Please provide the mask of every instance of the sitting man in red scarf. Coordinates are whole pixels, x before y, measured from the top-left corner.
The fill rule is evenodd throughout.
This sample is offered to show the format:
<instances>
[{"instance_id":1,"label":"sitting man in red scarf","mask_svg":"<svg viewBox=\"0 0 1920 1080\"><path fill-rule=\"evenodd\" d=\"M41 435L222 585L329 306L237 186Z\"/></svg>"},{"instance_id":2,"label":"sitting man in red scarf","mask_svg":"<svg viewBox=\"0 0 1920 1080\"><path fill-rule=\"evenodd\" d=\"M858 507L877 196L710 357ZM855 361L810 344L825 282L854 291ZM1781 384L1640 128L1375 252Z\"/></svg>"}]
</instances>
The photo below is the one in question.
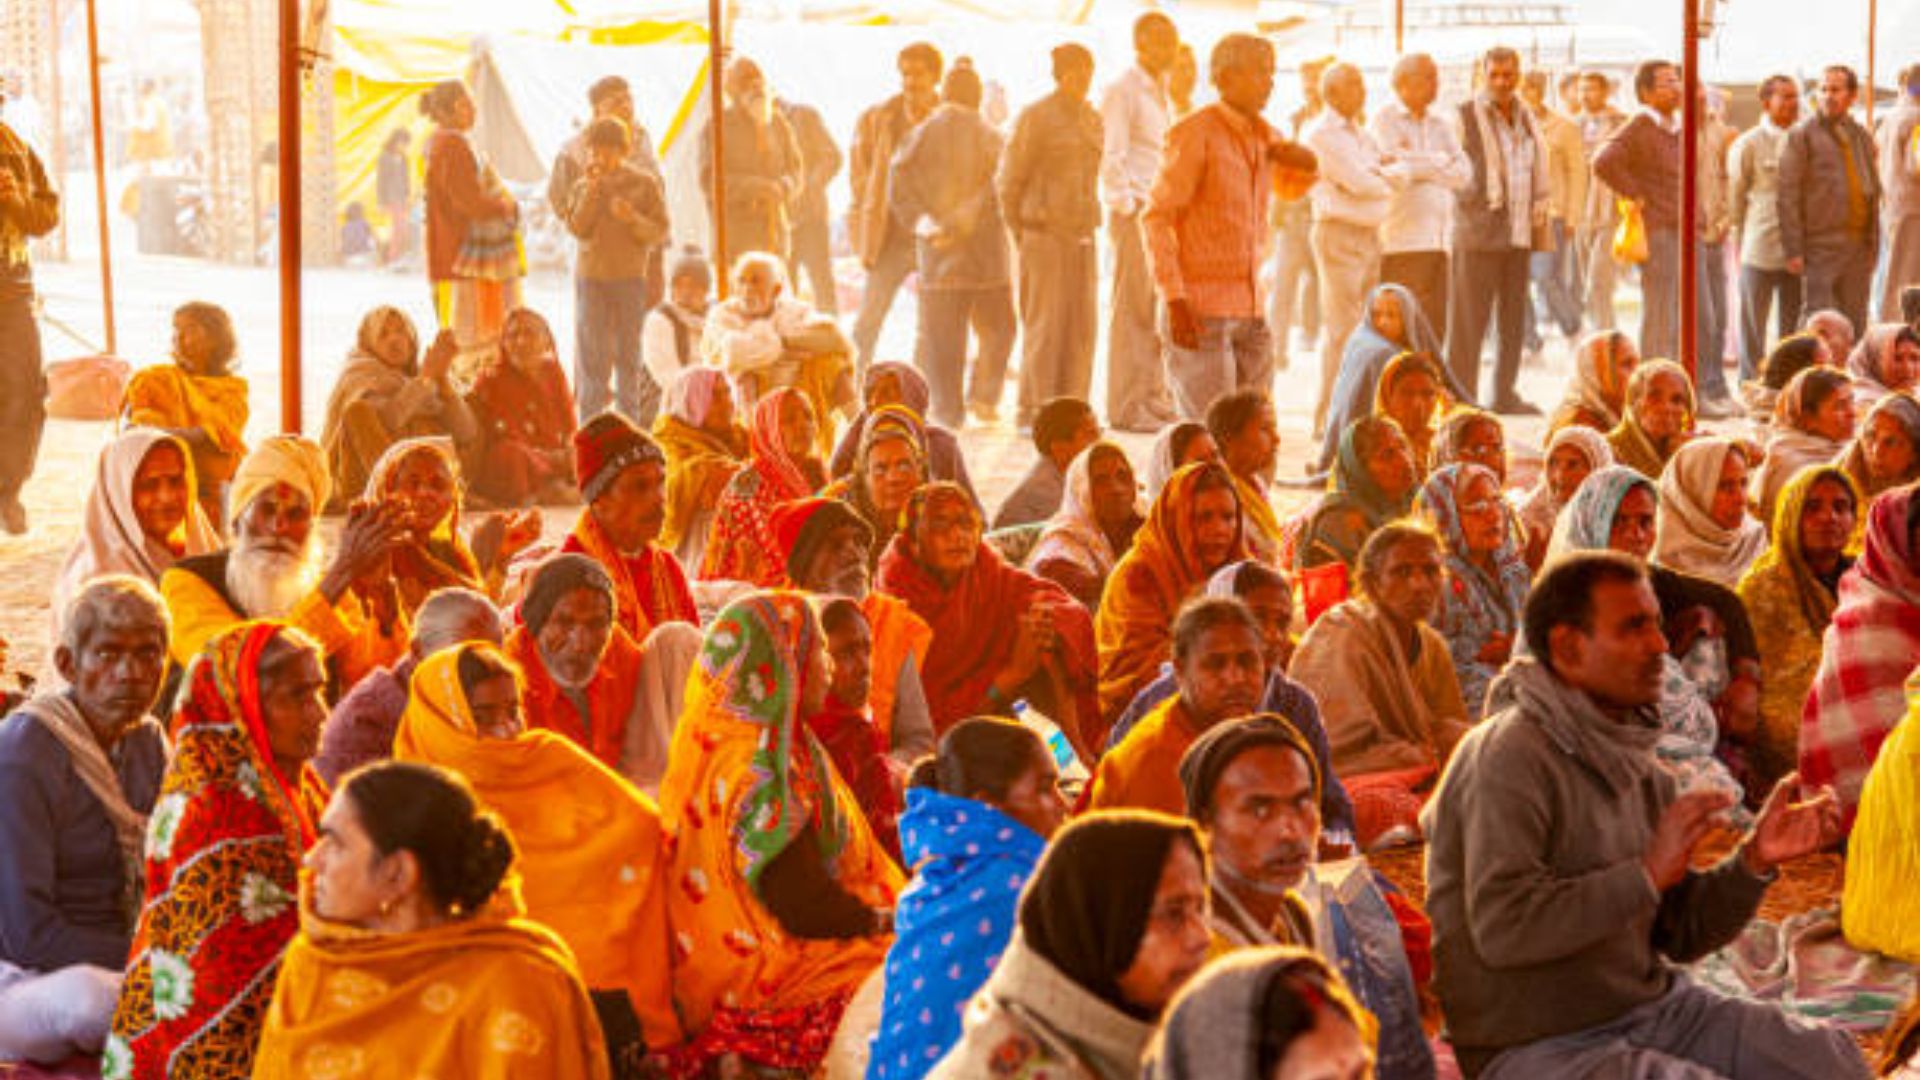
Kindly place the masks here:
<instances>
[{"instance_id":1,"label":"sitting man in red scarf","mask_svg":"<svg viewBox=\"0 0 1920 1080\"><path fill-rule=\"evenodd\" d=\"M698 616L685 573L674 555L655 543L665 522L665 457L660 447L623 416L609 412L590 419L574 436L576 474L586 506L562 547L563 552L583 554L600 564L612 582L617 622L633 641L643 641L655 625L676 620L698 625Z\"/></svg>"},{"instance_id":2,"label":"sitting man in red scarf","mask_svg":"<svg viewBox=\"0 0 1920 1080\"><path fill-rule=\"evenodd\" d=\"M506 651L523 672L522 707L528 726L562 734L613 770L620 771L627 727L636 703L642 650L615 620L615 588L604 567L584 555L564 553L550 557L534 572L519 610L523 624L513 629L506 639Z\"/></svg>"}]
</instances>

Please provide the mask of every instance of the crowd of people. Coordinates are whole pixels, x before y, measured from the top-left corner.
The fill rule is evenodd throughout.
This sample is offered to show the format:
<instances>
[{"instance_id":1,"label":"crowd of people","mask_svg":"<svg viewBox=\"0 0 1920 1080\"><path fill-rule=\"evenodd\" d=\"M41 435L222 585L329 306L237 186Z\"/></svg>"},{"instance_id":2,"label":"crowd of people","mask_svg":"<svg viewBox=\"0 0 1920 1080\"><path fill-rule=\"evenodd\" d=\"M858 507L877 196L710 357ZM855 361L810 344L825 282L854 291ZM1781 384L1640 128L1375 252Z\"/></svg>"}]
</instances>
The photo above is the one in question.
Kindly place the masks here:
<instances>
[{"instance_id":1,"label":"crowd of people","mask_svg":"<svg viewBox=\"0 0 1920 1080\"><path fill-rule=\"evenodd\" d=\"M852 333L790 286L811 122L743 59L725 73L730 300L712 304L709 263L665 248L660 185L624 83L596 83L593 120L553 173L581 251L574 365L514 290L512 207L464 137L474 106L458 83L431 90L429 144L427 246L443 307L433 341L391 306L367 314L319 438L244 439L249 404L227 313L204 303L177 312L173 360L137 373L52 594L50 671L0 725L0 1061L96 1055L102 1076L755 1076L1213 1078L1920 1075L1920 999L1904 1010L1871 1067L1848 1031L1700 984L1689 967L1737 939L1786 863L1846 846L1838 921L1850 948L1920 965L1919 743L1903 721L1920 710L1920 271L1917 78L1875 145L1850 117L1852 73L1828 69L1819 115L1793 122L1790 79L1761 88L1777 139L1736 143L1733 222L1759 291L1794 309L1732 399L1713 348L1676 363L1674 291L1675 67L1642 64L1639 113L1609 120L1605 77L1572 78L1580 118L1556 113L1511 49L1488 50L1474 97L1435 115L1433 62L1412 55L1394 69L1395 103L1363 123L1366 81L1352 65L1322 65L1296 142L1262 121L1276 58L1264 39L1231 33L1207 57L1219 101L1173 116L1178 31L1154 12L1137 22L1138 61L1091 107L1092 57L1073 45L1053 51L1058 92L1021 113L1006 144L979 114L980 75L921 44L899 54L903 92L859 121L855 245L873 269ZM1601 188L1645 229L1647 310L1638 341L1603 324L1584 339L1532 477L1509 424L1534 283L1612 258L1609 231L1584 216ZM1275 497L1281 433L1272 382L1290 336L1267 322L1258 269L1272 204L1305 206L1321 324L1319 493L1299 508ZM955 431L993 416L1016 334L1033 465L989 514ZM1088 400L1102 203L1119 259L1105 410ZM870 357L892 289L917 270L923 294L915 364ZM1426 894L1408 898L1368 858L1424 844ZM1883 196L1892 240L1880 324L1865 319ZM0 182L1 240L34 232L15 180ZM1499 315L1492 392L1478 394L1481 340ZM1148 459L1106 435L1106 424L1157 432ZM1557 322L1570 334L1596 309L1592 289ZM549 537L541 506L573 515Z\"/></svg>"}]
</instances>

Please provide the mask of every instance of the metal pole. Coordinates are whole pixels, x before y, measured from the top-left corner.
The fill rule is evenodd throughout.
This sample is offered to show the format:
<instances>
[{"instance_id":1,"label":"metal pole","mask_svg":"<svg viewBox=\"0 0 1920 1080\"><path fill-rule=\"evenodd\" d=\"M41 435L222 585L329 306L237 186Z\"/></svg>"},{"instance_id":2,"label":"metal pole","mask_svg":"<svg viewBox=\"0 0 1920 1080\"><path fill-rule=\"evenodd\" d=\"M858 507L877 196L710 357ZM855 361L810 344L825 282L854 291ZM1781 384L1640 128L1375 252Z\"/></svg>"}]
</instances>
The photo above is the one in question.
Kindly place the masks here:
<instances>
[{"instance_id":1,"label":"metal pole","mask_svg":"<svg viewBox=\"0 0 1920 1080\"><path fill-rule=\"evenodd\" d=\"M301 76L299 0L279 0L278 51L278 193L279 271L281 322L281 427L284 432L297 434L302 430L301 341L301 195L300 190Z\"/></svg>"},{"instance_id":2,"label":"metal pole","mask_svg":"<svg viewBox=\"0 0 1920 1080\"><path fill-rule=\"evenodd\" d=\"M97 0L87 0L86 6L93 149L95 172L95 187L106 354L117 354L117 339L111 257L106 174L107 165L104 149L102 99L97 10Z\"/></svg>"},{"instance_id":3,"label":"metal pole","mask_svg":"<svg viewBox=\"0 0 1920 1080\"><path fill-rule=\"evenodd\" d=\"M1867 31L1867 52L1865 68L1866 93L1865 98L1865 125L1870 132L1873 128L1875 104L1876 68L1877 0L1868 0Z\"/></svg>"},{"instance_id":4,"label":"metal pole","mask_svg":"<svg viewBox=\"0 0 1920 1080\"><path fill-rule=\"evenodd\" d=\"M69 170L64 136L62 83L59 46L62 26L62 4L57 0L53 0L48 9L48 57L50 73L49 90L49 116L53 118L50 135L52 164L56 187L64 191ZM58 235L55 241L58 260L65 262L68 258L68 231L70 214L63 213L59 216Z\"/></svg>"},{"instance_id":5,"label":"metal pole","mask_svg":"<svg viewBox=\"0 0 1920 1080\"><path fill-rule=\"evenodd\" d=\"M709 0L709 50L708 73L710 96L710 153L713 259L717 272L717 295L722 301L728 297L731 267L724 265L727 251L725 212L724 140L723 122L723 63L725 30L722 13L722 0Z\"/></svg>"},{"instance_id":6,"label":"metal pole","mask_svg":"<svg viewBox=\"0 0 1920 1080\"><path fill-rule=\"evenodd\" d=\"M1394 44L1396 56L1404 54L1405 4L1405 0L1394 0Z\"/></svg>"},{"instance_id":7,"label":"metal pole","mask_svg":"<svg viewBox=\"0 0 1920 1080\"><path fill-rule=\"evenodd\" d=\"M1679 359L1698 388L1698 363L1721 363L1721 357L1697 357L1698 333L1695 314L1698 269L1696 265L1697 180L1696 173L1699 163L1697 136L1699 120L1698 98L1700 85L1698 67L1698 0L1687 0L1683 5L1683 75L1681 200L1678 279L1679 283ZM1648 297L1648 304L1659 302L1662 298Z\"/></svg>"}]
</instances>

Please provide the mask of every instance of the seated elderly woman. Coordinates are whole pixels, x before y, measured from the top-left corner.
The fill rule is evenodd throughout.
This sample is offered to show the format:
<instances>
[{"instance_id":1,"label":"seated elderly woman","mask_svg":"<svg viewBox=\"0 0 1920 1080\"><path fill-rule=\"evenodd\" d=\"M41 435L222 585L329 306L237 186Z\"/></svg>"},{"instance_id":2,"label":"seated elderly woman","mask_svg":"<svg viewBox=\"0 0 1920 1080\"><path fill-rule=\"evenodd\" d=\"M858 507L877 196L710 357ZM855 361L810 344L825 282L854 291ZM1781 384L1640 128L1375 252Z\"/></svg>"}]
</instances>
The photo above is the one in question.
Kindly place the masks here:
<instances>
[{"instance_id":1,"label":"seated elderly woman","mask_svg":"<svg viewBox=\"0 0 1920 1080\"><path fill-rule=\"evenodd\" d=\"M1207 966L1173 1001L1162 1027L1144 1054L1140 1080L1255 1080L1373 1076L1372 1019L1356 1001L1331 963L1305 946L1272 946L1241 951Z\"/></svg>"},{"instance_id":2,"label":"seated elderly woman","mask_svg":"<svg viewBox=\"0 0 1920 1080\"><path fill-rule=\"evenodd\" d=\"M94 483L83 509L80 533L66 555L49 598L52 643L62 640L67 610L89 581L104 574L127 574L157 585L162 574L180 559L208 554L222 547L219 531L200 504L190 451L180 438L155 429L137 428L123 432L100 452ZM50 676L58 677L57 665L50 665Z\"/></svg>"},{"instance_id":3,"label":"seated elderly woman","mask_svg":"<svg viewBox=\"0 0 1920 1080\"><path fill-rule=\"evenodd\" d=\"M1275 565L1285 540L1284 525L1271 504L1269 492L1275 477L1281 440L1273 400L1264 389L1248 389L1221 395L1207 408L1206 419L1224 465L1234 481L1242 516L1244 536L1252 558Z\"/></svg>"},{"instance_id":4,"label":"seated elderly woman","mask_svg":"<svg viewBox=\"0 0 1920 1080\"><path fill-rule=\"evenodd\" d=\"M1340 450L1326 493L1298 518L1298 538L1289 557L1293 569L1303 571L1338 564L1351 569L1369 535L1380 527L1409 513L1420 478L1409 442L1393 420L1375 416L1356 420L1341 437Z\"/></svg>"},{"instance_id":5,"label":"seated elderly woman","mask_svg":"<svg viewBox=\"0 0 1920 1080\"><path fill-rule=\"evenodd\" d=\"M702 579L734 581L762 587L777 585L785 575L785 554L773 532L771 517L780 504L809 497L826 484L826 476L816 454L818 418L804 393L789 387L779 387L762 396L753 409L749 432L751 457L725 488L715 508L699 572Z\"/></svg>"},{"instance_id":6,"label":"seated elderly woman","mask_svg":"<svg viewBox=\"0 0 1920 1080\"><path fill-rule=\"evenodd\" d=\"M1352 421L1376 411L1386 383L1385 373L1391 362L1404 355L1417 354L1431 358L1440 355L1443 344L1412 292L1400 284L1384 283L1375 287L1366 300L1367 316L1354 329L1345 342L1321 429L1325 434L1314 472L1325 472L1337 457L1339 436ZM1442 394L1461 401L1472 400L1444 367L1435 369L1434 401Z\"/></svg>"},{"instance_id":7,"label":"seated elderly woman","mask_svg":"<svg viewBox=\"0 0 1920 1080\"><path fill-rule=\"evenodd\" d=\"M1403 353L1391 360L1382 372L1371 414L1395 421L1409 440L1418 472L1422 477L1434 464L1437 420L1455 399L1444 392L1451 371L1432 355L1425 353ZM1330 437L1337 461L1338 435Z\"/></svg>"},{"instance_id":8,"label":"seated elderly woman","mask_svg":"<svg viewBox=\"0 0 1920 1080\"><path fill-rule=\"evenodd\" d=\"M1772 543L1741 577L1736 590L1752 621L1764 676L1760 688L1758 725L1747 762L1760 787L1768 790L1797 765L1801 715L1821 659L1821 642L1834 613L1841 578L1854 565L1853 536L1866 502L1847 473L1836 465L1805 467L1788 482L1776 504Z\"/></svg>"},{"instance_id":9,"label":"seated elderly woman","mask_svg":"<svg viewBox=\"0 0 1920 1080\"><path fill-rule=\"evenodd\" d=\"M410 616L433 592L445 588L466 588L494 596L500 595L512 559L538 539L543 524L537 510L527 509L512 514L488 513L468 535L462 527L462 478L459 460L451 441L443 437L408 438L391 444L371 469L363 499L367 504L394 504L405 531L397 537L390 554L391 577L401 606Z\"/></svg>"},{"instance_id":10,"label":"seated elderly woman","mask_svg":"<svg viewBox=\"0 0 1920 1080\"><path fill-rule=\"evenodd\" d=\"M862 431L852 473L829 486L823 495L843 500L858 512L872 531L871 558L877 562L899 529L900 517L911 494L929 480L926 434L919 416L903 406L883 406L871 412Z\"/></svg>"},{"instance_id":11,"label":"seated elderly woman","mask_svg":"<svg viewBox=\"0 0 1920 1080\"><path fill-rule=\"evenodd\" d=\"M1555 410L1549 423L1549 431L1556 432L1570 426L1585 426L1604 433L1611 431L1621 423L1627 404L1628 382L1641 359L1637 345L1631 336L1619 330L1605 330L1589 334L1576 347L1574 372L1565 397Z\"/></svg>"},{"instance_id":12,"label":"seated elderly woman","mask_svg":"<svg viewBox=\"0 0 1920 1080\"><path fill-rule=\"evenodd\" d=\"M459 346L451 331L443 330L422 357L416 328L401 310L384 304L370 312L360 324L356 340L330 396L320 441L326 451L336 494L348 497L366 487L375 463L401 439L438 436L451 440L458 451L469 451L479 432L470 408L454 386L450 371Z\"/></svg>"},{"instance_id":13,"label":"seated elderly woman","mask_svg":"<svg viewBox=\"0 0 1920 1080\"><path fill-rule=\"evenodd\" d=\"M140 893L139 871L148 820L161 784L168 751L162 727L146 714L160 693L166 668L167 619L164 604L149 582L127 575L96 578L69 599L53 659L67 690L36 695L0 723L0 1061L58 1062L75 1053L98 1053L107 1036L133 934Z\"/></svg>"},{"instance_id":14,"label":"seated elderly woman","mask_svg":"<svg viewBox=\"0 0 1920 1080\"><path fill-rule=\"evenodd\" d=\"M1165 426L1154 440L1145 475L1145 496L1149 502L1157 498L1175 472L1189 464L1204 463L1216 464L1220 462L1220 451L1206 425L1198 421L1180 421Z\"/></svg>"},{"instance_id":15,"label":"seated elderly woman","mask_svg":"<svg viewBox=\"0 0 1920 1080\"><path fill-rule=\"evenodd\" d=\"M465 776L482 803L501 816L517 844L527 915L557 933L578 961L580 976L593 996L615 1056L657 1050L679 1043L681 1032L672 1005L665 888L659 870L666 846L656 805L568 739L525 725L520 671L501 651L485 643L465 643L427 658L414 672L411 697L394 742L394 760L440 766Z\"/></svg>"},{"instance_id":16,"label":"seated elderly woman","mask_svg":"<svg viewBox=\"0 0 1920 1080\"><path fill-rule=\"evenodd\" d=\"M1058 511L1047 520L1025 564L1028 571L1059 585L1091 611L1097 611L1106 580L1120 558L1130 549L1135 535L1145 522L1138 508L1134 470L1120 445L1102 440L1084 449L1067 469L1065 495Z\"/></svg>"},{"instance_id":17,"label":"seated elderly woman","mask_svg":"<svg viewBox=\"0 0 1920 1080\"><path fill-rule=\"evenodd\" d=\"M1659 479L1660 504L1653 555L1654 562L1731 588L1768 546L1766 527L1748 513L1746 499L1748 471L1756 449L1748 442L1717 437L1693 439L1676 453Z\"/></svg>"},{"instance_id":18,"label":"seated elderly woman","mask_svg":"<svg viewBox=\"0 0 1920 1080\"><path fill-rule=\"evenodd\" d=\"M1227 564L1247 558L1240 507L1233 479L1223 465L1195 464L1181 468L1153 501L1145 524L1135 533L1133 547L1122 556L1109 578L1094 625L1099 653L1099 706L1102 732L1127 709L1141 690L1161 675L1161 665L1171 657L1170 614L1203 588L1211 575Z\"/></svg>"},{"instance_id":19,"label":"seated elderly woman","mask_svg":"<svg viewBox=\"0 0 1920 1080\"><path fill-rule=\"evenodd\" d=\"M1074 1075L1096 1080L1134 1080L1139 1074L1140 1058L1161 1015L1183 985L1201 969L1209 954L1207 857L1196 826L1184 819L1146 811L1101 811L1076 819L1053 838L1020 900L1017 930L985 985L967 1007L960 1041L928 1075L933 1080L961 1080L994 1075L1009 1060L1030 1075Z\"/></svg>"},{"instance_id":20,"label":"seated elderly woman","mask_svg":"<svg viewBox=\"0 0 1920 1080\"><path fill-rule=\"evenodd\" d=\"M1545 453L1545 465L1535 486L1519 503L1517 514L1526 539L1525 556L1530 568L1536 571L1544 564L1545 551L1557 517L1584 479L1594 471L1613 464L1612 451L1601 431L1581 423L1561 427L1549 439Z\"/></svg>"},{"instance_id":21,"label":"seated elderly woman","mask_svg":"<svg viewBox=\"0 0 1920 1080\"><path fill-rule=\"evenodd\" d=\"M852 475L866 423L877 411L889 405L905 407L921 420L928 453L928 479L956 482L977 499L957 437L952 431L926 419L931 400L931 390L923 375L913 365L892 361L872 363L867 369L863 389L863 410L842 434L829 463L829 474L837 480Z\"/></svg>"},{"instance_id":22,"label":"seated elderly woman","mask_svg":"<svg viewBox=\"0 0 1920 1080\"><path fill-rule=\"evenodd\" d=\"M1783 338L1774 345L1763 361L1757 378L1744 383L1740 394L1750 416L1763 428L1769 425L1781 392L1790 381L1803 370L1816 366L1835 367L1847 354L1836 354L1831 351L1824 338L1810 331L1804 331Z\"/></svg>"},{"instance_id":23,"label":"seated elderly woman","mask_svg":"<svg viewBox=\"0 0 1920 1080\"><path fill-rule=\"evenodd\" d=\"M663 825L674 840L667 860L668 916L674 943L674 990L680 1016L691 1038L683 1056L694 1064L809 1072L819 1065L855 991L884 961L902 875L877 842L850 791L802 720L819 709L830 689L824 634L802 594L768 591L738 600L719 613L707 630L662 784Z\"/></svg>"},{"instance_id":24,"label":"seated elderly woman","mask_svg":"<svg viewBox=\"0 0 1920 1080\"><path fill-rule=\"evenodd\" d=\"M126 388L120 412L128 425L162 429L184 441L192 454L200 501L209 519L224 526L227 519L223 511L227 486L247 449L243 436L249 415L248 383L233 372L238 345L228 312L213 304L195 301L183 305L173 313L173 361L142 368L133 375Z\"/></svg>"},{"instance_id":25,"label":"seated elderly woman","mask_svg":"<svg viewBox=\"0 0 1920 1080\"><path fill-rule=\"evenodd\" d=\"M1620 421L1607 435L1615 461L1650 478L1658 477L1673 454L1693 433L1695 406L1693 386L1684 369L1669 360L1648 360L1635 367L1627 382L1626 405Z\"/></svg>"},{"instance_id":26,"label":"seated elderly woman","mask_svg":"<svg viewBox=\"0 0 1920 1080\"><path fill-rule=\"evenodd\" d=\"M1497 415L1471 406L1454 409L1445 419L1435 437L1432 462L1429 471L1451 465L1470 464L1482 467L1493 473L1503 492L1508 470L1505 427Z\"/></svg>"},{"instance_id":27,"label":"seated elderly woman","mask_svg":"<svg viewBox=\"0 0 1920 1080\"><path fill-rule=\"evenodd\" d=\"M658 543L673 554L683 567L700 567L716 509L723 491L745 463L750 452L747 431L735 421L734 393L724 372L709 367L690 367L680 373L667 388L664 405L650 431L666 458L666 493L665 516Z\"/></svg>"},{"instance_id":28,"label":"seated elderly woman","mask_svg":"<svg viewBox=\"0 0 1920 1080\"><path fill-rule=\"evenodd\" d=\"M148 822L144 855L145 899L102 1064L102 1075L148 1080L179 1076L250 1076L282 951L298 929L297 893L300 862L315 840L313 789L303 781L326 714L321 694L326 682L318 650L302 632L275 622L248 622L211 638L190 666L176 724L173 754Z\"/></svg>"},{"instance_id":29,"label":"seated elderly woman","mask_svg":"<svg viewBox=\"0 0 1920 1080\"><path fill-rule=\"evenodd\" d=\"M497 352L482 365L467 398L480 431L474 453L476 493L502 506L523 507L538 503L570 504L576 497L568 442L577 425L573 396L546 319L530 309L519 307L506 316Z\"/></svg>"},{"instance_id":30,"label":"seated elderly woman","mask_svg":"<svg viewBox=\"0 0 1920 1080\"><path fill-rule=\"evenodd\" d=\"M1479 464L1444 465L1429 476L1416 501L1416 513L1428 521L1442 541L1445 558L1446 584L1433 625L1447 644L1470 723L1483 715L1488 686L1510 658L1532 577L1509 522L1496 473Z\"/></svg>"},{"instance_id":31,"label":"seated elderly woman","mask_svg":"<svg viewBox=\"0 0 1920 1080\"><path fill-rule=\"evenodd\" d=\"M1863 549L1853 568L1840 578L1837 605L1824 635L1818 671L1805 702L1799 737L1799 774L1804 784L1834 786L1849 828L1868 773L1886 739L1905 713L1905 686L1920 650L1920 500L1911 486L1890 492L1875 500L1869 509Z\"/></svg>"},{"instance_id":32,"label":"seated elderly woman","mask_svg":"<svg viewBox=\"0 0 1920 1080\"><path fill-rule=\"evenodd\" d=\"M558 1080L600 1080L609 1074L601 1030L573 956L554 930L529 919L509 876L519 853L505 823L456 772L419 764L387 762L356 772L334 796L320 820L320 838L306 859L309 877L300 895L301 930L286 949L261 1035L254 1077L282 1080L309 1077L317 1061L402 1074L498 1078L535 1073Z\"/></svg>"},{"instance_id":33,"label":"seated elderly woman","mask_svg":"<svg viewBox=\"0 0 1920 1080\"><path fill-rule=\"evenodd\" d=\"M915 867L913 880L901 894L885 968L885 1001L871 1051L869 1074L876 1080L919 1080L959 1040L965 1004L994 971L1014 931L1020 892L1035 870L1046 843L1068 820L1055 762L1036 732L1016 722L987 716L962 720L940 742L938 751L914 768L900 825L907 865Z\"/></svg>"},{"instance_id":34,"label":"seated elderly woman","mask_svg":"<svg viewBox=\"0 0 1920 1080\"><path fill-rule=\"evenodd\" d=\"M1304 635L1294 657L1290 675L1317 698L1331 747L1334 772L1343 780L1354 803L1356 841L1365 848L1417 834L1417 816L1432 782L1471 723L1447 642L1431 624L1438 614L1444 579L1443 551L1438 536L1411 522L1393 522L1371 535L1357 563L1357 595L1329 609Z\"/></svg>"},{"instance_id":35,"label":"seated elderly woman","mask_svg":"<svg viewBox=\"0 0 1920 1080\"><path fill-rule=\"evenodd\" d=\"M1920 332L1902 323L1882 323L1872 326L1851 351L1846 360L1846 370L1853 380L1857 406L1864 411L1890 394L1910 392L1920 383Z\"/></svg>"},{"instance_id":36,"label":"seated elderly woman","mask_svg":"<svg viewBox=\"0 0 1920 1080\"><path fill-rule=\"evenodd\" d=\"M958 485L935 482L916 491L907 505L901 530L881 559L877 587L905 601L934 633L921 675L936 735L970 715L1005 713L1021 698L1059 725L1087 761L1104 735L1095 695L1096 657L1092 619L1061 587L1007 564L990 545L983 543L980 514Z\"/></svg>"},{"instance_id":37,"label":"seated elderly woman","mask_svg":"<svg viewBox=\"0 0 1920 1080\"><path fill-rule=\"evenodd\" d=\"M1764 460L1751 478L1748 496L1763 520L1770 520L1778 493L1792 476L1805 466L1839 461L1855 433L1856 417L1851 379L1842 371L1818 366L1797 374L1780 394L1766 441Z\"/></svg>"},{"instance_id":38,"label":"seated elderly woman","mask_svg":"<svg viewBox=\"0 0 1920 1080\"><path fill-rule=\"evenodd\" d=\"M702 351L707 363L727 371L734 379L745 404L751 404L778 387L798 388L812 406L817 422L815 456L823 459L832 453L834 442L833 414L851 408L855 401L851 380L852 345L832 319L791 294L782 261L766 252L748 252L738 258L733 268L734 295L710 309L703 332Z\"/></svg>"},{"instance_id":39,"label":"seated elderly woman","mask_svg":"<svg viewBox=\"0 0 1920 1080\"><path fill-rule=\"evenodd\" d=\"M1880 400L1857 426L1855 436L1840 461L1867 500L1920 479L1920 402L1908 392L1889 394Z\"/></svg>"}]
</instances>

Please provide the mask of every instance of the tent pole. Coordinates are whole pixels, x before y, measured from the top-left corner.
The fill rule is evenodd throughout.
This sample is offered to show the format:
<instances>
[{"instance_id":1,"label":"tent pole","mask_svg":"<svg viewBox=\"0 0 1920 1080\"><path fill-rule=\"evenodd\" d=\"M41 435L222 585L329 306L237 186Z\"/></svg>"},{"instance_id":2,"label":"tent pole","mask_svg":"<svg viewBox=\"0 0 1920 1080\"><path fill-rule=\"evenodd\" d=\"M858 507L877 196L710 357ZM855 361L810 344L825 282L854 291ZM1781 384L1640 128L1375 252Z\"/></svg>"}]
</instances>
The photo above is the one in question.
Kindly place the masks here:
<instances>
[{"instance_id":1,"label":"tent pole","mask_svg":"<svg viewBox=\"0 0 1920 1080\"><path fill-rule=\"evenodd\" d=\"M731 268L723 264L727 250L725 212L724 135L722 82L725 27L722 16L722 0L709 0L709 52L708 73L710 97L710 153L712 230L713 234L713 259L716 269L717 296L724 301L728 297Z\"/></svg>"},{"instance_id":2,"label":"tent pole","mask_svg":"<svg viewBox=\"0 0 1920 1080\"><path fill-rule=\"evenodd\" d=\"M1867 29L1867 53L1865 67L1866 94L1865 99L1865 126L1870 132L1873 128L1875 105L1877 13L1877 0L1868 0Z\"/></svg>"},{"instance_id":3,"label":"tent pole","mask_svg":"<svg viewBox=\"0 0 1920 1080\"><path fill-rule=\"evenodd\" d=\"M1394 0L1394 43L1396 56L1404 54L1405 6L1405 0Z\"/></svg>"},{"instance_id":4,"label":"tent pole","mask_svg":"<svg viewBox=\"0 0 1920 1080\"><path fill-rule=\"evenodd\" d=\"M1723 362L1720 356L1697 357L1696 292L1698 287L1696 257L1698 140L1700 83L1698 67L1699 47L1698 0L1687 0L1683 5L1683 75L1681 200L1678 279L1679 285L1679 359L1698 388L1698 364ZM1661 298L1648 298L1654 303Z\"/></svg>"},{"instance_id":5,"label":"tent pole","mask_svg":"<svg viewBox=\"0 0 1920 1080\"><path fill-rule=\"evenodd\" d=\"M86 0L93 152L95 169L95 187L106 354L117 355L117 339L112 270L106 175L107 165L104 148L97 7L98 0Z\"/></svg>"},{"instance_id":6,"label":"tent pole","mask_svg":"<svg viewBox=\"0 0 1920 1080\"><path fill-rule=\"evenodd\" d=\"M298 0L278 0L278 232L281 323L281 431L298 435L302 429L301 342L301 204L300 173L301 99Z\"/></svg>"}]
</instances>

